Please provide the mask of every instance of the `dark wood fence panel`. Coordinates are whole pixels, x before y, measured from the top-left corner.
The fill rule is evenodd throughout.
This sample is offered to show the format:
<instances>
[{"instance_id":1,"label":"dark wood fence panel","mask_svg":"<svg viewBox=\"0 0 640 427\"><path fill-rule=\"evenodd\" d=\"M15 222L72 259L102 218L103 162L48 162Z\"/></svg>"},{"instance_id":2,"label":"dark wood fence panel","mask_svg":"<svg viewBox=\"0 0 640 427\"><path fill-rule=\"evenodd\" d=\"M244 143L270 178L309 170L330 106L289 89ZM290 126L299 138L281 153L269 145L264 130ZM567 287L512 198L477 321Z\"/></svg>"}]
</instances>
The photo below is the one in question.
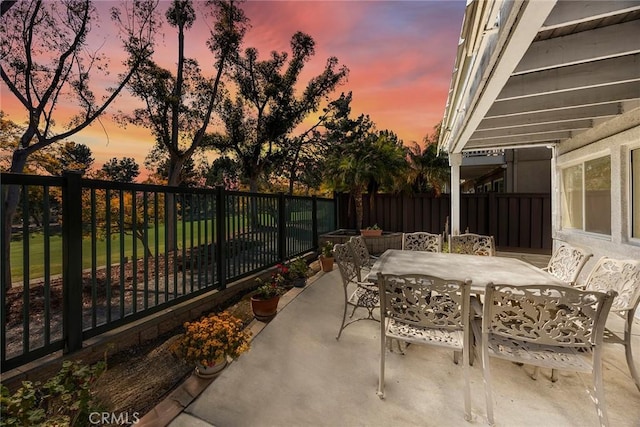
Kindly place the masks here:
<instances>
[{"instance_id":1,"label":"dark wood fence panel","mask_svg":"<svg viewBox=\"0 0 640 427\"><path fill-rule=\"evenodd\" d=\"M551 230L551 201L550 194L494 193L481 193L479 194L461 194L460 229L475 233L494 235L497 245L501 250L532 250L550 253L552 247ZM447 225L450 214L450 194L444 194L439 197L425 194L402 195L398 194L377 194L372 205L366 193L363 202L363 228L377 223L383 230L395 232L427 231L433 233L442 233ZM338 228L356 229L355 204L348 194L339 194L337 198L338 202Z\"/></svg>"}]
</instances>

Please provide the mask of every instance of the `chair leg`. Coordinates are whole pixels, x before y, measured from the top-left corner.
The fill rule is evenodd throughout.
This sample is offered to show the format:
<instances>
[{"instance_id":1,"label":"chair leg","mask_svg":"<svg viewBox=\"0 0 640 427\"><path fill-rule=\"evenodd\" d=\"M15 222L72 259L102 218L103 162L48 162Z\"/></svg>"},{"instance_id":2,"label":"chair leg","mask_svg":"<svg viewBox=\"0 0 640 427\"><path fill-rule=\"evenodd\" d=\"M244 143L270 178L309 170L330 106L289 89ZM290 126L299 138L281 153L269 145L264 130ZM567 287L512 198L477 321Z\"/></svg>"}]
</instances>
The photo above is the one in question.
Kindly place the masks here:
<instances>
[{"instance_id":1,"label":"chair leg","mask_svg":"<svg viewBox=\"0 0 640 427\"><path fill-rule=\"evenodd\" d=\"M342 332L345 327L345 325L347 314L347 302L345 301L342 323L340 327L338 335L336 336L336 340L339 340Z\"/></svg>"},{"instance_id":2,"label":"chair leg","mask_svg":"<svg viewBox=\"0 0 640 427\"><path fill-rule=\"evenodd\" d=\"M482 356L483 376L484 383L485 389L485 398L486 402L487 416L488 424L492 426L495 425L494 418L492 403L492 395L490 375L489 357L488 348L483 348ZM482 347L485 347L484 343Z\"/></svg>"},{"instance_id":3,"label":"chair leg","mask_svg":"<svg viewBox=\"0 0 640 427\"><path fill-rule=\"evenodd\" d=\"M597 358L600 360L594 362L593 382L594 388L594 398L597 412L600 422L601 427L605 427L609 426L608 416L604 396L604 392L602 372L602 364L601 359Z\"/></svg>"},{"instance_id":4,"label":"chair leg","mask_svg":"<svg viewBox=\"0 0 640 427\"><path fill-rule=\"evenodd\" d=\"M629 310L627 313L624 336L624 340L625 352L627 363L632 377L638 390L640 391L640 377L638 374L633 358L631 342L631 328L633 324L633 318L635 310Z\"/></svg>"},{"instance_id":5,"label":"chair leg","mask_svg":"<svg viewBox=\"0 0 640 427\"><path fill-rule=\"evenodd\" d=\"M378 387L377 394L380 399L384 399L384 378L385 366L386 344L386 336L384 332L384 322L381 322L381 345L380 352L381 350L380 359L380 363L379 382Z\"/></svg>"},{"instance_id":6,"label":"chair leg","mask_svg":"<svg viewBox=\"0 0 640 427\"><path fill-rule=\"evenodd\" d=\"M354 307L349 317L350 318L352 318L354 316L355 312L358 307L355 304Z\"/></svg>"},{"instance_id":7,"label":"chair leg","mask_svg":"<svg viewBox=\"0 0 640 427\"><path fill-rule=\"evenodd\" d=\"M465 418L466 421L472 421L471 404L471 397L470 384L469 373L470 369L469 365L470 353L470 349L468 340L464 343L463 354L463 364L464 386L464 396Z\"/></svg>"}]
</instances>

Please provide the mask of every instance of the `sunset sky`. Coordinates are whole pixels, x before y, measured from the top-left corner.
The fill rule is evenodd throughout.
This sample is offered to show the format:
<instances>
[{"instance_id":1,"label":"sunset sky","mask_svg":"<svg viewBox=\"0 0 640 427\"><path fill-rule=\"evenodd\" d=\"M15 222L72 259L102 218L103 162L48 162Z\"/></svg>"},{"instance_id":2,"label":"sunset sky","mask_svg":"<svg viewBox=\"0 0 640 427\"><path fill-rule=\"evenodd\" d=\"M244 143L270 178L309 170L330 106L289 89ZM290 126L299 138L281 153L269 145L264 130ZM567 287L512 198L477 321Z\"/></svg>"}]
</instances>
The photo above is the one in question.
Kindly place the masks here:
<instances>
[{"instance_id":1,"label":"sunset sky","mask_svg":"<svg viewBox=\"0 0 640 427\"><path fill-rule=\"evenodd\" d=\"M388 129L396 133L407 145L414 141L420 142L442 118L466 2L462 0L450 1L249 1L241 5L250 21L251 27L245 38L243 48L256 46L263 60L272 50L289 51L290 37L298 30L312 35L316 43L316 54L306 66L301 81L305 83L322 70L328 57L335 56L350 69L349 79L333 93L332 98L337 98L341 92L353 91L352 116L368 113L379 129ZM104 119L70 139L87 145L93 150L97 168L111 157L134 157L141 166L154 142L147 129L129 126L124 129L114 124L110 116L118 110L127 110L135 101L124 95L113 104ZM212 56L205 44L209 31L201 13L187 36L187 55L197 59L204 70L211 69ZM91 37L111 55L111 64L119 64L118 44L110 28L108 11L116 2L102 1L98 3L101 25ZM171 27L164 25L164 37L159 37L155 60L169 68L175 57L176 36ZM0 107L11 120L21 124L27 116L2 83ZM169 2L163 1L160 7L164 10Z\"/></svg>"}]
</instances>

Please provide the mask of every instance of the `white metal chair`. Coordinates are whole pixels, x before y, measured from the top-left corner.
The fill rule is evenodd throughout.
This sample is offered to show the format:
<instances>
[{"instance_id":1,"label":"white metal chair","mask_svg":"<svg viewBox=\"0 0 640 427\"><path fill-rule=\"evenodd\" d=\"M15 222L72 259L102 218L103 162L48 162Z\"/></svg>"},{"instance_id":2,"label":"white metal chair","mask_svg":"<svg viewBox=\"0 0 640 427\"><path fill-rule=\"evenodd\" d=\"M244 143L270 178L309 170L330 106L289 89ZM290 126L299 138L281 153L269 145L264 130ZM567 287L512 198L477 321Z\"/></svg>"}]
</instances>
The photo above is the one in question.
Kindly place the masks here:
<instances>
[{"instance_id":1,"label":"white metal chair","mask_svg":"<svg viewBox=\"0 0 640 427\"><path fill-rule=\"evenodd\" d=\"M547 266L543 270L548 272L559 279L571 285L575 285L577 279L583 267L592 256L592 254L587 252L582 249L575 247L563 242L554 252Z\"/></svg>"},{"instance_id":2,"label":"white metal chair","mask_svg":"<svg viewBox=\"0 0 640 427\"><path fill-rule=\"evenodd\" d=\"M467 234L451 235L449 239L450 249L449 247L449 252L454 253L490 256L495 256L496 252L495 247L494 237L492 236L475 234L471 233L465 233Z\"/></svg>"},{"instance_id":3,"label":"white metal chair","mask_svg":"<svg viewBox=\"0 0 640 427\"><path fill-rule=\"evenodd\" d=\"M379 382L377 394L382 400L384 393L385 357L388 338L418 345L428 345L455 350L455 359L457 363L457 355L462 352L463 359L465 420L471 421L471 406L469 376L469 359L470 343L469 320L469 296L471 281L463 282L422 275L388 275L378 274L378 282L380 295L381 321L381 352Z\"/></svg>"},{"instance_id":4,"label":"white metal chair","mask_svg":"<svg viewBox=\"0 0 640 427\"><path fill-rule=\"evenodd\" d=\"M488 422L493 426L494 420L489 357L496 357L514 362L555 369L563 369L592 373L596 408L602 426L608 425L602 377L602 346L605 323L616 292L610 291L606 293L580 290L569 286L547 285L517 286L488 284L486 289L482 323L482 359Z\"/></svg>"},{"instance_id":5,"label":"white metal chair","mask_svg":"<svg viewBox=\"0 0 640 427\"><path fill-rule=\"evenodd\" d=\"M362 236L352 236L349 241L351 244L356 255L361 268L366 270L370 270L373 265L378 258L378 257L371 255L364 239Z\"/></svg>"},{"instance_id":6,"label":"white metal chair","mask_svg":"<svg viewBox=\"0 0 640 427\"><path fill-rule=\"evenodd\" d=\"M624 345L626 358L630 372L636 386L640 392L640 378L633 359L631 340L631 331L634 320L634 314L640 302L640 260L622 260L602 257L590 273L584 285L586 290L606 292L611 290L616 291L617 295L612 304L611 311L625 320L624 333L623 337L609 329L605 328L604 342Z\"/></svg>"},{"instance_id":7,"label":"white metal chair","mask_svg":"<svg viewBox=\"0 0 640 427\"><path fill-rule=\"evenodd\" d=\"M442 252L443 239L441 234L433 234L425 232L415 232L411 233L403 233L402 242L402 250L436 252Z\"/></svg>"},{"instance_id":8,"label":"white metal chair","mask_svg":"<svg viewBox=\"0 0 640 427\"><path fill-rule=\"evenodd\" d=\"M379 307L379 298L378 289L375 284L368 282L361 282L360 273L361 268L355 253L350 243L348 242L343 244L336 244L333 249L335 261L338 265L343 284L344 296L344 311L341 325L336 339L339 340L342 332L347 326L360 320L373 320L378 321L373 314L373 310ZM365 317L360 317L347 322L347 312L349 307L353 307L349 318L352 319L357 309L362 308L366 309L369 314Z\"/></svg>"}]
</instances>

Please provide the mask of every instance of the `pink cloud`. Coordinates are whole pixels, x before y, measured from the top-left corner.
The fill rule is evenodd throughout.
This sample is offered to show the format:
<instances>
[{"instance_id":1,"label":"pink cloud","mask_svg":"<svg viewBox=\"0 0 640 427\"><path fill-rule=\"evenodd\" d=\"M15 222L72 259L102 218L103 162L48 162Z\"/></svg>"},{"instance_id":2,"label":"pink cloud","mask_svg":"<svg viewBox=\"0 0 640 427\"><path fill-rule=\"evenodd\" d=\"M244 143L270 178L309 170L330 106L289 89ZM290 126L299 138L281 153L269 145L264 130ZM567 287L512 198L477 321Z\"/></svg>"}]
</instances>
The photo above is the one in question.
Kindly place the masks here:
<instances>
[{"instance_id":1,"label":"pink cloud","mask_svg":"<svg viewBox=\"0 0 640 427\"><path fill-rule=\"evenodd\" d=\"M442 119L465 5L465 0L455 1L248 1L242 6L251 22L243 47L257 47L261 58L266 58L270 51L289 51L290 38L297 30L310 34L316 42L316 55L306 66L301 78L301 86L323 70L327 57L334 56L351 70L348 81L336 90L332 97L353 90L352 115L369 114L379 129L393 130L404 142L419 141ZM109 137L98 123L73 138L77 142L87 143L94 151L97 165L111 157L133 156L141 165L154 140L148 131L130 126L126 130L116 126L109 116L102 120ZM102 22L99 35L92 36L95 44L100 45L109 58L111 77L95 81L103 87L108 87L121 68L122 56L118 41L109 23L108 9L117 2L97 2ZM198 60L204 71L210 70L214 59L205 42L209 36L210 25L201 12L204 3L196 2L198 17L194 26L187 35L187 55ZM157 60L170 69L174 67L176 38L172 28L167 25L158 34ZM23 122L26 116L3 84L0 90L3 110L16 122ZM110 108L109 113L130 108L138 102L129 96L123 96ZM161 1L161 7L168 5L168 1Z\"/></svg>"}]
</instances>

